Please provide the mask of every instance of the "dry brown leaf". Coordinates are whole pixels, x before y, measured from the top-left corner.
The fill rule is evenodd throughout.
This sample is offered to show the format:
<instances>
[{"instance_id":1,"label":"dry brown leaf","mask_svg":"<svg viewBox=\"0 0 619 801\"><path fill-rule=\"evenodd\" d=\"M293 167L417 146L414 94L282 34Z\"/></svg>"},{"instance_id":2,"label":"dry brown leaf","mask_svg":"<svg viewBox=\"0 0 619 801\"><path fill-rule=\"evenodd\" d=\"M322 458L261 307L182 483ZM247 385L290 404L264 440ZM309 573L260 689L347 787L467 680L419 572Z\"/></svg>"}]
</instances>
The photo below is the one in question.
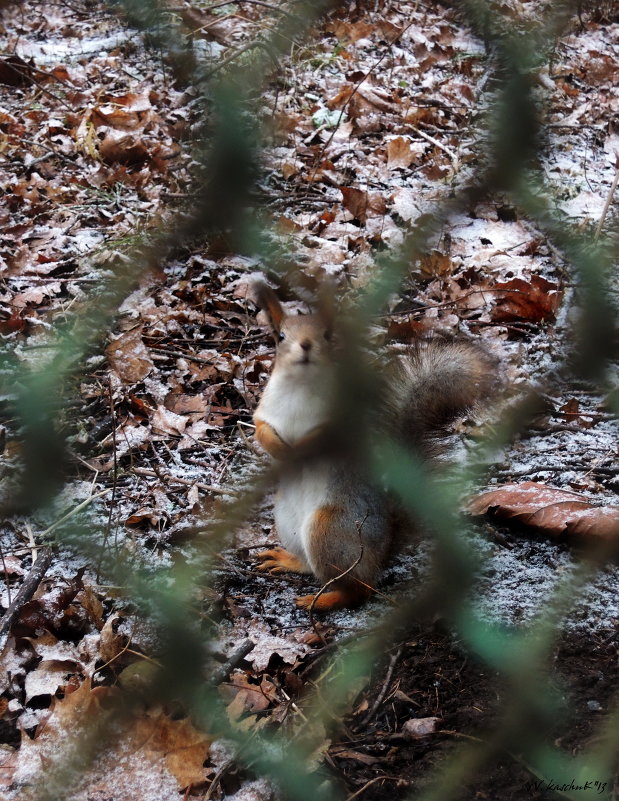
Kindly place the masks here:
<instances>
[{"instance_id":1,"label":"dry brown leaf","mask_svg":"<svg viewBox=\"0 0 619 801\"><path fill-rule=\"evenodd\" d=\"M259 685L251 682L246 673L236 672L229 682L222 685L219 691L227 698L232 697L233 701L229 708L229 713L235 715L236 720L243 712L258 712L266 710L273 703L277 702L278 698L275 685L264 675Z\"/></svg>"},{"instance_id":2,"label":"dry brown leaf","mask_svg":"<svg viewBox=\"0 0 619 801\"><path fill-rule=\"evenodd\" d=\"M65 660L42 660L36 668L26 674L25 684L26 702L39 696L54 695L61 688L65 686L70 675L79 672L81 666L76 662Z\"/></svg>"},{"instance_id":3,"label":"dry brown leaf","mask_svg":"<svg viewBox=\"0 0 619 801\"><path fill-rule=\"evenodd\" d=\"M335 34L338 39L354 42L369 36L374 32L375 28L373 24L361 20L353 23L342 20L334 20L327 25L327 30Z\"/></svg>"},{"instance_id":4,"label":"dry brown leaf","mask_svg":"<svg viewBox=\"0 0 619 801\"><path fill-rule=\"evenodd\" d=\"M88 797L100 799L117 797L116 788L138 783L146 775L150 781L162 782L167 770L174 778L178 789L182 790L190 785L198 786L206 781L207 775L203 763L208 757L212 738L197 730L188 719L173 720L159 710L152 710L144 714L135 714L122 723L110 747L84 776L80 785L89 789ZM26 775L15 778L32 782L32 771L38 769L39 776L57 758L62 756L63 748L74 748L76 740L87 725L96 725L105 710L104 705L112 695L118 697L118 690L107 687L92 687L90 680L86 680L73 692L69 692L63 700L54 700L52 715L38 728L33 740L23 733L21 749L24 760L20 766Z\"/></svg>"},{"instance_id":5,"label":"dry brown leaf","mask_svg":"<svg viewBox=\"0 0 619 801\"><path fill-rule=\"evenodd\" d=\"M498 517L513 520L538 530L553 538L608 539L619 537L619 506L595 507L584 496L555 488L536 482L524 482L520 484L508 484L474 497L467 506L469 512L474 515L481 515L490 512Z\"/></svg>"},{"instance_id":6,"label":"dry brown leaf","mask_svg":"<svg viewBox=\"0 0 619 801\"><path fill-rule=\"evenodd\" d=\"M137 745L154 761L163 756L167 767L177 780L180 788L184 789L190 785L198 786L206 781L206 774L204 763L208 757L212 738L199 731L188 719L174 720L161 713L152 717L148 716L136 719L131 736L133 743Z\"/></svg>"},{"instance_id":7,"label":"dry brown leaf","mask_svg":"<svg viewBox=\"0 0 619 801\"><path fill-rule=\"evenodd\" d=\"M366 220L367 216L369 197L367 192L353 187L340 187L343 197L343 207L352 214L354 218L363 224Z\"/></svg>"},{"instance_id":8,"label":"dry brown leaf","mask_svg":"<svg viewBox=\"0 0 619 801\"><path fill-rule=\"evenodd\" d=\"M142 327L137 327L122 334L106 348L106 355L112 368L124 383L132 384L139 383L150 373L154 366L149 352L142 339Z\"/></svg>"},{"instance_id":9,"label":"dry brown leaf","mask_svg":"<svg viewBox=\"0 0 619 801\"><path fill-rule=\"evenodd\" d=\"M403 137L396 137L388 142L387 149L387 161L390 168L407 168L414 161L416 154L411 147L410 141Z\"/></svg>"},{"instance_id":10,"label":"dry brown leaf","mask_svg":"<svg viewBox=\"0 0 619 801\"><path fill-rule=\"evenodd\" d=\"M450 257L438 250L434 250L421 259L419 265L420 269L425 275L432 276L445 276L453 273L453 265Z\"/></svg>"},{"instance_id":11,"label":"dry brown leaf","mask_svg":"<svg viewBox=\"0 0 619 801\"><path fill-rule=\"evenodd\" d=\"M206 399L203 395L190 395L178 393L171 393L166 396L164 403L165 408L177 415L187 415L191 421L193 421L204 418L210 409L210 401Z\"/></svg>"},{"instance_id":12,"label":"dry brown leaf","mask_svg":"<svg viewBox=\"0 0 619 801\"><path fill-rule=\"evenodd\" d=\"M575 397L570 399L558 409L563 417L570 422L576 422L581 428L590 428L594 425L594 421L592 418L581 415L579 402Z\"/></svg>"},{"instance_id":13,"label":"dry brown leaf","mask_svg":"<svg viewBox=\"0 0 619 801\"><path fill-rule=\"evenodd\" d=\"M14 53L9 56L0 60L0 83L5 85L17 87L30 86L34 81L33 77L34 69L33 71L34 62L29 63L24 61L18 54Z\"/></svg>"},{"instance_id":14,"label":"dry brown leaf","mask_svg":"<svg viewBox=\"0 0 619 801\"><path fill-rule=\"evenodd\" d=\"M530 282L518 277L504 283L496 284L492 290L495 301L491 314L492 320L496 322L511 322L524 321L534 323L554 320L562 295L559 285L549 281L539 275L532 275Z\"/></svg>"},{"instance_id":15,"label":"dry brown leaf","mask_svg":"<svg viewBox=\"0 0 619 801\"><path fill-rule=\"evenodd\" d=\"M76 599L84 609L88 612L89 616L96 627L100 630L103 625L103 605L101 601L97 596L91 586L86 586L78 595Z\"/></svg>"},{"instance_id":16,"label":"dry brown leaf","mask_svg":"<svg viewBox=\"0 0 619 801\"><path fill-rule=\"evenodd\" d=\"M5 554L0 564L3 577L12 577L25 575L26 571L22 566L22 559L12 554Z\"/></svg>"},{"instance_id":17,"label":"dry brown leaf","mask_svg":"<svg viewBox=\"0 0 619 801\"><path fill-rule=\"evenodd\" d=\"M169 410L160 404L152 415L151 422L154 433L166 434L174 436L178 436L183 433L189 421L187 417L175 413Z\"/></svg>"},{"instance_id":18,"label":"dry brown leaf","mask_svg":"<svg viewBox=\"0 0 619 801\"><path fill-rule=\"evenodd\" d=\"M385 113L395 113L399 111L398 103L399 99L395 97L389 92L378 87L374 87L363 83L358 87L356 97L360 98L369 108Z\"/></svg>"},{"instance_id":19,"label":"dry brown leaf","mask_svg":"<svg viewBox=\"0 0 619 801\"><path fill-rule=\"evenodd\" d=\"M106 664L116 659L126 648L128 644L128 636L124 633L119 633L118 628L124 619L121 615L113 614L106 620L101 630L100 641L100 648L101 658Z\"/></svg>"},{"instance_id":20,"label":"dry brown leaf","mask_svg":"<svg viewBox=\"0 0 619 801\"><path fill-rule=\"evenodd\" d=\"M100 132L105 130L104 138L99 142L99 153L104 162L132 165L140 164L148 158L149 153L140 133L133 133L109 128L107 129L99 128Z\"/></svg>"},{"instance_id":21,"label":"dry brown leaf","mask_svg":"<svg viewBox=\"0 0 619 801\"><path fill-rule=\"evenodd\" d=\"M41 593L21 607L19 614L12 627L12 632L17 636L36 636L39 631L46 630L60 635L69 634L75 635L79 630L83 630L90 626L86 613L78 606L73 604L74 599L83 586L81 578L83 569L72 579L66 582L64 586L47 591L42 584L37 592Z\"/></svg>"},{"instance_id":22,"label":"dry brown leaf","mask_svg":"<svg viewBox=\"0 0 619 801\"><path fill-rule=\"evenodd\" d=\"M400 189L396 189L391 197L393 211L405 222L409 222L414 218L419 217L419 209L417 202L419 199L419 194L412 189L405 187L401 187Z\"/></svg>"}]
</instances>

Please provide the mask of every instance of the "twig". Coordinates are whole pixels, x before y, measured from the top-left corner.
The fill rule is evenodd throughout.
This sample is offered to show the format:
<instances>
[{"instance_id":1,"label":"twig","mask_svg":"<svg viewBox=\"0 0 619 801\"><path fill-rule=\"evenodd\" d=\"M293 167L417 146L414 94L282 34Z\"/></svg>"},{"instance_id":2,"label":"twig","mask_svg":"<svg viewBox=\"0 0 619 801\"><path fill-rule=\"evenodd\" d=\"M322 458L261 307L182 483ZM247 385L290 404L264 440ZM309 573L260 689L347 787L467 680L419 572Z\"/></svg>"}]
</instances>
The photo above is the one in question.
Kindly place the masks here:
<instances>
[{"instance_id":1,"label":"twig","mask_svg":"<svg viewBox=\"0 0 619 801\"><path fill-rule=\"evenodd\" d=\"M402 781L403 777L401 776L378 776L370 780L365 784L358 790L351 795L347 797L346 801L352 801L363 793L367 789L372 785L380 781Z\"/></svg>"},{"instance_id":2,"label":"twig","mask_svg":"<svg viewBox=\"0 0 619 801\"><path fill-rule=\"evenodd\" d=\"M110 533L112 522L112 517L117 490L118 470L117 451L116 428L116 417L113 394L111 377L108 384L109 402L112 425L113 460L112 485L112 497L110 503L104 536L97 565L96 576L97 583L99 584L101 567Z\"/></svg>"},{"instance_id":3,"label":"twig","mask_svg":"<svg viewBox=\"0 0 619 801\"><path fill-rule=\"evenodd\" d=\"M200 489L216 494L225 495L233 495L236 491L232 489L224 489L211 485L174 476L168 473L158 473L154 470L146 468L141 468L135 467L131 472L137 475L158 478L162 481L190 486L195 486Z\"/></svg>"},{"instance_id":4,"label":"twig","mask_svg":"<svg viewBox=\"0 0 619 801\"><path fill-rule=\"evenodd\" d=\"M225 0L225 2L219 2L209 6L205 10L209 12L217 8L224 7L233 3L236 4L241 4L246 3L265 7L278 13L288 18L293 21L298 21L299 17L291 14L275 5L268 3L263 0Z\"/></svg>"},{"instance_id":5,"label":"twig","mask_svg":"<svg viewBox=\"0 0 619 801\"><path fill-rule=\"evenodd\" d=\"M184 352L171 349L158 347L151 345L150 347L153 352L166 354L180 358L184 358L197 363L212 365L213 363L213 359L208 359Z\"/></svg>"},{"instance_id":6,"label":"twig","mask_svg":"<svg viewBox=\"0 0 619 801\"><path fill-rule=\"evenodd\" d=\"M229 675L254 648L256 644L250 639L244 640L224 663L213 671L210 678L210 684L217 686L227 679Z\"/></svg>"},{"instance_id":7,"label":"twig","mask_svg":"<svg viewBox=\"0 0 619 801\"><path fill-rule=\"evenodd\" d=\"M230 759L223 764L217 771L203 797L203 801L210 801L211 798L221 779L233 764L233 760Z\"/></svg>"},{"instance_id":8,"label":"twig","mask_svg":"<svg viewBox=\"0 0 619 801\"><path fill-rule=\"evenodd\" d=\"M42 532L41 537L45 537L69 519L92 503L93 501L109 492L109 488L101 491L91 496L65 514L43 532Z\"/></svg>"},{"instance_id":9,"label":"twig","mask_svg":"<svg viewBox=\"0 0 619 801\"><path fill-rule=\"evenodd\" d=\"M404 646L400 646L395 654L391 655L389 666L381 689L374 702L367 713L359 724L360 727L365 727L370 721L380 706L383 702L390 684L396 664L400 657Z\"/></svg>"},{"instance_id":10,"label":"twig","mask_svg":"<svg viewBox=\"0 0 619 801\"><path fill-rule=\"evenodd\" d=\"M11 605L11 590L9 580L9 574L5 559L4 550L0 542L0 557L5 575L5 580L9 606Z\"/></svg>"},{"instance_id":11,"label":"twig","mask_svg":"<svg viewBox=\"0 0 619 801\"><path fill-rule=\"evenodd\" d=\"M445 152L450 158L456 170L458 166L458 159L456 154L452 150L435 138L426 133L414 125L410 125L410 129L426 140Z\"/></svg>"},{"instance_id":12,"label":"twig","mask_svg":"<svg viewBox=\"0 0 619 801\"><path fill-rule=\"evenodd\" d=\"M259 41L253 41L237 49L228 56L220 61L210 70L206 73L205 78L209 79L216 73L227 66L242 54L256 48L260 48L266 51L276 67L278 66L277 60L276 60L268 46L264 43Z\"/></svg>"},{"instance_id":13,"label":"twig","mask_svg":"<svg viewBox=\"0 0 619 801\"><path fill-rule=\"evenodd\" d=\"M35 563L38 557L38 552L36 543L33 535L32 528L29 522L26 522L25 526L28 536L28 543L31 549L31 555L33 565Z\"/></svg>"},{"instance_id":14,"label":"twig","mask_svg":"<svg viewBox=\"0 0 619 801\"><path fill-rule=\"evenodd\" d=\"M597 240L600 234L604 223L619 181L619 157L616 166L615 175L611 186L599 221L595 232L594 239Z\"/></svg>"},{"instance_id":15,"label":"twig","mask_svg":"<svg viewBox=\"0 0 619 801\"><path fill-rule=\"evenodd\" d=\"M11 64L11 68L16 72L24 77L28 78L41 92L48 95L65 107L68 111L73 111L73 107L66 102L60 97L45 87L30 74L30 65L27 65L28 69L22 69L19 65ZM41 72L49 78L49 74L42 71L35 67L36 71Z\"/></svg>"},{"instance_id":16,"label":"twig","mask_svg":"<svg viewBox=\"0 0 619 801\"><path fill-rule=\"evenodd\" d=\"M251 440L247 436L243 430L242 426L241 421L237 421L237 428L238 432L248 449L255 453L257 456L262 457L264 456L264 452Z\"/></svg>"},{"instance_id":17,"label":"twig","mask_svg":"<svg viewBox=\"0 0 619 801\"><path fill-rule=\"evenodd\" d=\"M51 547L46 547L41 552L38 558L31 568L14 599L3 616L0 622L0 653L4 647L8 633L13 622L23 605L31 599L33 595L52 562L53 554Z\"/></svg>"}]
</instances>

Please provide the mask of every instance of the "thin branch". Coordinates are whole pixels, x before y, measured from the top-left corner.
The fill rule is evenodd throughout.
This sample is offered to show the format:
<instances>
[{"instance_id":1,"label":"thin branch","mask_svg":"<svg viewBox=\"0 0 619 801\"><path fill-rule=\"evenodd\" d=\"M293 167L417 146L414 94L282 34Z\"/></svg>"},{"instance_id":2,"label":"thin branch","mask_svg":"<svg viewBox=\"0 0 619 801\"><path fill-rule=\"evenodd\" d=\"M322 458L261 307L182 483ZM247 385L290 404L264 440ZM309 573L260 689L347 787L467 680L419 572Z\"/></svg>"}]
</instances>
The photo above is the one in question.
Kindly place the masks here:
<instances>
[{"instance_id":1,"label":"thin branch","mask_svg":"<svg viewBox=\"0 0 619 801\"><path fill-rule=\"evenodd\" d=\"M359 724L360 727L364 727L369 723L376 712L383 702L392 678L395 667L402 653L403 646L400 646L396 652L396 653L391 656L389 666L381 689L374 702L367 713Z\"/></svg>"},{"instance_id":2,"label":"thin branch","mask_svg":"<svg viewBox=\"0 0 619 801\"><path fill-rule=\"evenodd\" d=\"M459 166L457 155L452 150L435 138L426 133L414 125L410 125L410 129L426 140L445 152L449 157L455 169Z\"/></svg>"},{"instance_id":3,"label":"thin branch","mask_svg":"<svg viewBox=\"0 0 619 801\"><path fill-rule=\"evenodd\" d=\"M47 547L41 551L38 558L31 568L14 599L0 621L0 652L3 649L11 626L21 609L32 597L51 564L53 556L53 552L51 547Z\"/></svg>"},{"instance_id":4,"label":"thin branch","mask_svg":"<svg viewBox=\"0 0 619 801\"><path fill-rule=\"evenodd\" d=\"M596 241L599 237L603 226L615 192L619 181L619 158L616 167L614 179L611 186L599 221L595 233L594 238Z\"/></svg>"},{"instance_id":5,"label":"thin branch","mask_svg":"<svg viewBox=\"0 0 619 801\"><path fill-rule=\"evenodd\" d=\"M276 12L288 18L293 21L296 21L300 18L270 3L264 2L264 0L226 0L223 2L219 2L207 7L206 11L211 11L217 8L221 8L234 3L239 5L247 3L264 7Z\"/></svg>"},{"instance_id":6,"label":"thin branch","mask_svg":"<svg viewBox=\"0 0 619 801\"><path fill-rule=\"evenodd\" d=\"M403 780L404 776L379 776L370 780L365 784L358 790L351 795L347 797L346 801L352 801L361 795L367 789L372 785L380 781L394 781L399 782Z\"/></svg>"},{"instance_id":7,"label":"thin branch","mask_svg":"<svg viewBox=\"0 0 619 801\"><path fill-rule=\"evenodd\" d=\"M225 495L232 495L236 493L233 489L223 489L219 487L173 476L172 474L159 472L159 475L156 471L145 468L141 468L135 467L131 472L137 475L141 476L158 478L163 482L167 482L180 484L205 490L214 494Z\"/></svg>"},{"instance_id":8,"label":"thin branch","mask_svg":"<svg viewBox=\"0 0 619 801\"><path fill-rule=\"evenodd\" d=\"M210 678L210 682L213 686L217 686L227 679L230 674L240 663L255 647L255 643L250 639L246 639L241 643L224 663L213 671Z\"/></svg>"}]
</instances>

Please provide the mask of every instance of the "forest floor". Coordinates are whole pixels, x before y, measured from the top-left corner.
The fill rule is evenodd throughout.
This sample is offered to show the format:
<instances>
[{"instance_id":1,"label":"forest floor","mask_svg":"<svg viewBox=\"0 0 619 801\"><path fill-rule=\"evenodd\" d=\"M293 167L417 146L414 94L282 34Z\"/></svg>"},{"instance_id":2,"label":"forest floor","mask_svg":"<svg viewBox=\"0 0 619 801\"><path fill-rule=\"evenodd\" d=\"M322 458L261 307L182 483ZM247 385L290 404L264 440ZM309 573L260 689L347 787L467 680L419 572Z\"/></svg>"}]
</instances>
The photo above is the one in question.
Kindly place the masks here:
<instances>
[{"instance_id":1,"label":"forest floor","mask_svg":"<svg viewBox=\"0 0 619 801\"><path fill-rule=\"evenodd\" d=\"M80 311L109 273L109 264L142 234L172 219L177 206L191 202L193 142L201 111L195 88L177 86L161 54L146 47L142 36L98 2L32 2L3 4L0 13L0 182L4 202L0 212L0 329L5 363L26 372L47 363L54 329ZM327 277L351 294L367 285L382 251L397 250L408 227L467 182L486 146L479 134L495 88L485 47L443 3L398 1L351 5L327 15L304 43L294 43L264 92L265 143L256 200L310 292ZM57 518L83 504L87 521L109 527L105 547L129 553L142 568L192 564L204 519L265 463L251 442L251 417L270 367L274 348L246 295L249 282L269 267L256 258L199 243L142 277L120 307L113 330L84 366L75 399L57 422L66 432L72 467L53 512ZM533 509L547 506L540 484L561 490L577 501L616 519L619 472L618 428L601 391L562 370L579 293L577 280L542 232L499 195L449 217L431 249L409 274L382 322L389 340L406 344L424 331L473 336L498 358L512 399L537 382L545 394L546 411L488 466L487 488L532 481ZM94 713L102 688L114 686L133 663L157 656L157 642L118 588L103 582L94 564L75 551L57 548L35 594L14 618L0 658L0 798L16 799L35 782L77 720ZM433 770L462 737L484 737L499 714L504 691L498 675L471 655L441 621L416 626L359 693L344 724L323 746L324 766L347 797L400 799L425 787ZM253 550L275 542L268 503L236 533L200 603L201 614L219 617L216 656L224 662L248 637L255 645L221 685L231 718L246 728L299 723L305 686L322 670L325 653L306 612L295 608L294 596L318 589L312 577L265 576L251 559ZM542 117L541 167L557 213L584 231L616 226L617 204L606 207L619 156L617 61L619 54L619 5L610 2L573 21L535 81ZM70 797L76 799L223 799L269 801L273 786L231 761L225 745L197 732L187 720L159 709L146 712L130 738L97 760ZM612 706L618 680L619 568L602 566L567 608L552 656L552 678L561 695L564 715L548 737L571 755L586 750ZM478 523L471 536L482 559L473 593L480 618L517 630L537 618L558 582L578 569L578 549L562 523L546 526L511 524L495 518ZM273 8L239 3L208 11L205 4L175 6L199 55L216 64L273 22ZM341 641L374 625L383 611L428 577L431 543L423 539L388 567L376 597L360 610L331 613L319 623L322 637ZM0 537L1 610L7 611L46 543L50 514L14 514L3 521ZM556 797L514 754L504 753L461 789L459 799L541 800ZM2 427L0 495L6 508L15 492L21 448L13 420ZM439 729L421 738L405 737L407 721L439 718ZM539 3L505 2L503 13L519 23ZM462 459L471 449L475 425L460 425ZM166 746L153 744L153 732L166 730ZM605 789L591 797L607 797L614 778L604 776ZM289 295L290 308L307 308Z\"/></svg>"}]
</instances>

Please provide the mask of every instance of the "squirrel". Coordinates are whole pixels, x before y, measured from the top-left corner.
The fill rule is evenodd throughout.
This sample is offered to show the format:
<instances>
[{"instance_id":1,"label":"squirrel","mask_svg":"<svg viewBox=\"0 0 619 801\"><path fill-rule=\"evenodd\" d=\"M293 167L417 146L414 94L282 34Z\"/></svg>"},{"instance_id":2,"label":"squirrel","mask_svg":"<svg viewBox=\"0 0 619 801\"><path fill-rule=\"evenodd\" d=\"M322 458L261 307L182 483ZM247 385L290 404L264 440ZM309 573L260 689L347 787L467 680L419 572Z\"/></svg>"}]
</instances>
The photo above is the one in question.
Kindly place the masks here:
<instances>
[{"instance_id":1,"label":"squirrel","mask_svg":"<svg viewBox=\"0 0 619 801\"><path fill-rule=\"evenodd\" d=\"M263 310L278 341L273 368L253 416L256 440L279 466L279 480L274 506L275 525L283 547L257 553L260 571L313 573L326 588L322 593L296 598L297 607L325 611L359 605L371 595L379 577L397 543L403 523L401 505L384 489L369 467L370 460L359 443L367 441L364 431L355 431L354 426L390 436L430 461L446 425L488 395L494 383L494 361L482 348L467 342L424 339L389 363L368 406L368 420L354 416L336 406L345 366L338 358L332 315L323 310L304 315L287 315L274 290L262 281L253 284L255 303ZM347 437L342 430L352 428Z\"/></svg>"}]
</instances>

